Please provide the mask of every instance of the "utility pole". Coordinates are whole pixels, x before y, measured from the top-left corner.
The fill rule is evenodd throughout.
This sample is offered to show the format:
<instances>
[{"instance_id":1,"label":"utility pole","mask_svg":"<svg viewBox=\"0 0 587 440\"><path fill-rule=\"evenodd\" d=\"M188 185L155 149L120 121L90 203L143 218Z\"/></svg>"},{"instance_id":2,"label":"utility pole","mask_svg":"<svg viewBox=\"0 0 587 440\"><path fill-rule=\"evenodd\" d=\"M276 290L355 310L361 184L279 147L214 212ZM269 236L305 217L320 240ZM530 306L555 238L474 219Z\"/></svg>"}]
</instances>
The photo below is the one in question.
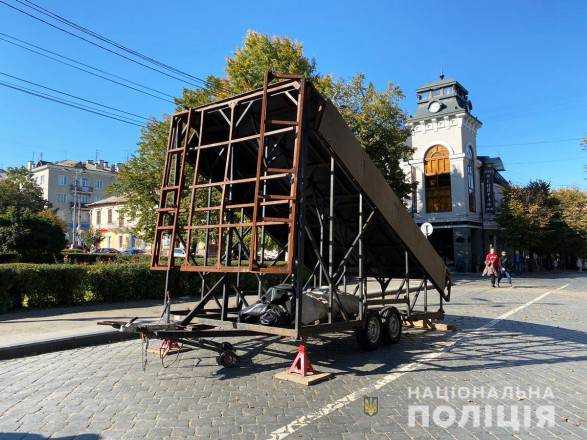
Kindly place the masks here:
<instances>
[{"instance_id":1,"label":"utility pole","mask_svg":"<svg viewBox=\"0 0 587 440\"><path fill-rule=\"evenodd\" d=\"M79 170L75 169L74 188L73 208L72 213L72 248L75 248L77 236L76 235L76 227L77 215L76 215L78 195L77 193L78 187L78 180Z\"/></svg>"},{"instance_id":2,"label":"utility pole","mask_svg":"<svg viewBox=\"0 0 587 440\"><path fill-rule=\"evenodd\" d=\"M74 198L73 202L72 221L72 246L74 247L77 245L81 244L80 236L81 230L81 206L80 193L83 191L81 179L80 177L85 174L82 170L76 169L75 174L73 193Z\"/></svg>"}]
</instances>

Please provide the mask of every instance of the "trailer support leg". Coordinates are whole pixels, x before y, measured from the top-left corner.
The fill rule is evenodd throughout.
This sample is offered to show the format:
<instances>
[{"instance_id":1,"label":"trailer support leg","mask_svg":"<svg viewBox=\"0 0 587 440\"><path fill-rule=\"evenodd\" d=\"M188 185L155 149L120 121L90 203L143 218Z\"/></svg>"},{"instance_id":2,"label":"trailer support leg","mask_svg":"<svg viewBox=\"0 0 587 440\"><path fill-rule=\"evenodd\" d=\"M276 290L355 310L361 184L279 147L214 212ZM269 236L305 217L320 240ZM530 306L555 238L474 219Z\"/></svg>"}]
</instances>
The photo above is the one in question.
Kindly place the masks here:
<instances>
[{"instance_id":1,"label":"trailer support leg","mask_svg":"<svg viewBox=\"0 0 587 440\"><path fill-rule=\"evenodd\" d=\"M292 364L289 369L289 373L301 374L302 376L306 376L310 374L314 374L315 372L312 366L304 344L300 344L298 348L298 352Z\"/></svg>"},{"instance_id":2,"label":"trailer support leg","mask_svg":"<svg viewBox=\"0 0 587 440\"><path fill-rule=\"evenodd\" d=\"M333 300L334 290L336 289L336 285L334 281L334 248L333 244L334 240L334 199L335 163L334 158L331 155L330 162L330 182L329 205L329 228L328 245L329 253L328 270L329 286L330 288L328 306L328 323L333 323Z\"/></svg>"},{"instance_id":3,"label":"trailer support leg","mask_svg":"<svg viewBox=\"0 0 587 440\"><path fill-rule=\"evenodd\" d=\"M308 386L330 378L333 373L321 373L316 371L312 366L304 344L303 343L298 346L298 352L290 367L286 370L276 374L274 377L277 379L290 381Z\"/></svg>"}]
</instances>

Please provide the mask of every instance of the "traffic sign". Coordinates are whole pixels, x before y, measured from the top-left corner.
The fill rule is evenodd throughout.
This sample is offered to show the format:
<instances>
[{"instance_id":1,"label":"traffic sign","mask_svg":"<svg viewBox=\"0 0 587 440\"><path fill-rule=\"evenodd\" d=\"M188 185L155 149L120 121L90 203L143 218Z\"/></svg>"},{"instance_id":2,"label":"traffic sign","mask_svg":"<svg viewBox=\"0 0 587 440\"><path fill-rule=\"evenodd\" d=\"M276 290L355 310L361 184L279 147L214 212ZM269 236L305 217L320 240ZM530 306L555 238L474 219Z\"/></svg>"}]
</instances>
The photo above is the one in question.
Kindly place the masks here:
<instances>
[{"instance_id":1,"label":"traffic sign","mask_svg":"<svg viewBox=\"0 0 587 440\"><path fill-rule=\"evenodd\" d=\"M420 228L422 232L426 237L430 236L433 232L434 229L432 224L428 222L426 222L422 224Z\"/></svg>"}]
</instances>

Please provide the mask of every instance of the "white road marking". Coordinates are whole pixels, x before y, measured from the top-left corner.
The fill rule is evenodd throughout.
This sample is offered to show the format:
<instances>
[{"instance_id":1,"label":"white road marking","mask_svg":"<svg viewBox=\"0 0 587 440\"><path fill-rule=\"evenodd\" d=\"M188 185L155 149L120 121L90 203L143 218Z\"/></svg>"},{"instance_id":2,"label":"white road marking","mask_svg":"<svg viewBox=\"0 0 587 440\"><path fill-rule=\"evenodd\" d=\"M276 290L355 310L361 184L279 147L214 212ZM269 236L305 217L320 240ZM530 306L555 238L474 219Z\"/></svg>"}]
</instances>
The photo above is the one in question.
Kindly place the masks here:
<instances>
[{"instance_id":1,"label":"white road marking","mask_svg":"<svg viewBox=\"0 0 587 440\"><path fill-rule=\"evenodd\" d=\"M493 327L502 320L507 318L551 294L567 287L569 282L561 287L548 291L524 304L517 307L501 315L487 324L467 333L464 335L438 345L440 350L429 353L421 357L416 361L402 366L396 370L371 384L332 402L317 410L294 420L286 425L273 431L270 435L269 440L279 440L283 439L307 426L313 422L339 409L344 407L366 395L371 395L376 391L396 380L408 372L413 370L425 362L438 358L450 348L463 339L467 337L472 336L476 333Z\"/></svg>"}]
</instances>

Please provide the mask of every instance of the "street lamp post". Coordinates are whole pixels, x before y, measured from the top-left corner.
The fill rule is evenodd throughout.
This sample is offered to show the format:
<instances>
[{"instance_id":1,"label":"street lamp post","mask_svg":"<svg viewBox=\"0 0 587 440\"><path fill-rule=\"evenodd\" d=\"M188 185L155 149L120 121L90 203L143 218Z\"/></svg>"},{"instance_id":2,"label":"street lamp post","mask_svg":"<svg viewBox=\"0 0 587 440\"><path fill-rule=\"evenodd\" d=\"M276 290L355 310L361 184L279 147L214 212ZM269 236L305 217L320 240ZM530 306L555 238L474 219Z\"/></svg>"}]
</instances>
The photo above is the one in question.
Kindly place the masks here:
<instances>
[{"instance_id":1,"label":"street lamp post","mask_svg":"<svg viewBox=\"0 0 587 440\"><path fill-rule=\"evenodd\" d=\"M417 187L418 183L416 180L416 171L414 166L411 166L411 214L412 218L415 218L417 211Z\"/></svg>"}]
</instances>

